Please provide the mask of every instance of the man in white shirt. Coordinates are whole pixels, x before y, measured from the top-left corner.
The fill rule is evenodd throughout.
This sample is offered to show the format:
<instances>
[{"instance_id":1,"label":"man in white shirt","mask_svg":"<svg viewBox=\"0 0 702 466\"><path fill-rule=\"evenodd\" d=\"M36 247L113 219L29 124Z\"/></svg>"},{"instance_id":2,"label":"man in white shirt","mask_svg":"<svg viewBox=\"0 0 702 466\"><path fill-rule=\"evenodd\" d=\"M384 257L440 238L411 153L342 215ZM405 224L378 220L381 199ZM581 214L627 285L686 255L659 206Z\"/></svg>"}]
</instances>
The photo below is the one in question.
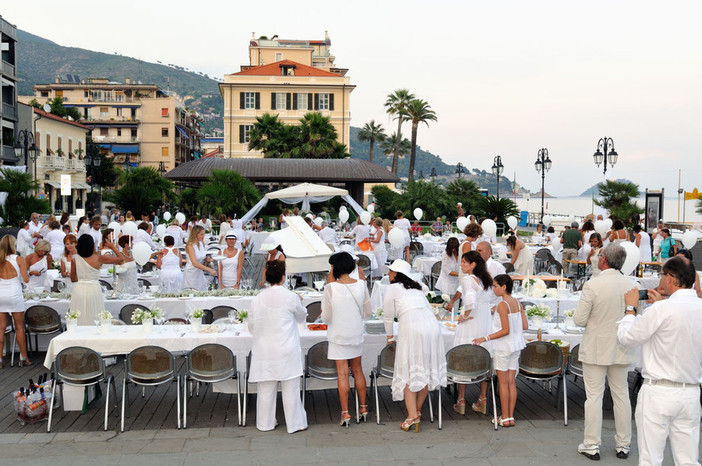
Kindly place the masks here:
<instances>
[{"instance_id":1,"label":"man in white shirt","mask_svg":"<svg viewBox=\"0 0 702 466\"><path fill-rule=\"evenodd\" d=\"M476 245L476 250L481 256L486 263L486 267L492 279L498 275L505 274L506 270L504 266L499 262L493 259L492 256L493 251L491 245L488 241L481 241Z\"/></svg>"},{"instance_id":2,"label":"man in white shirt","mask_svg":"<svg viewBox=\"0 0 702 466\"><path fill-rule=\"evenodd\" d=\"M638 302L638 290L634 289L626 295L625 317L619 322L617 334L620 344L629 347L641 346L643 384L639 392L635 414L640 465L663 464L666 441L669 436L674 464L699 464L700 414L700 384L702 376L702 299L698 298L693 288L696 272L691 263L682 257L673 257L663 264L660 285L670 296L666 301L656 290L647 290L654 303L640 316L636 316L636 306Z\"/></svg>"},{"instance_id":3,"label":"man in white shirt","mask_svg":"<svg viewBox=\"0 0 702 466\"><path fill-rule=\"evenodd\" d=\"M102 216L96 215L91 218L90 226L90 230L86 233L93 237L95 249L97 251L99 250L99 246L102 240L102 236L100 230L102 222L101 217Z\"/></svg>"},{"instance_id":4,"label":"man in white shirt","mask_svg":"<svg viewBox=\"0 0 702 466\"><path fill-rule=\"evenodd\" d=\"M31 214L31 220L29 223L29 233L32 238L36 240L41 239L39 232L41 228L41 224L39 222L39 214L35 212Z\"/></svg>"},{"instance_id":5,"label":"man in white shirt","mask_svg":"<svg viewBox=\"0 0 702 466\"><path fill-rule=\"evenodd\" d=\"M149 245L152 251L156 250L157 248L151 237L148 232L149 224L145 222L141 222L138 226L138 229L134 239L134 245L140 242L144 242Z\"/></svg>"},{"instance_id":6,"label":"man in white shirt","mask_svg":"<svg viewBox=\"0 0 702 466\"><path fill-rule=\"evenodd\" d=\"M205 230L206 234L212 231L212 223L210 219L205 215L203 215L200 220L200 221L197 222L197 225L202 226Z\"/></svg>"},{"instance_id":7,"label":"man in white shirt","mask_svg":"<svg viewBox=\"0 0 702 466\"><path fill-rule=\"evenodd\" d=\"M332 228L328 227L326 221L322 221L322 229L318 233L319 237L326 243L336 245L338 244L338 240L336 232Z\"/></svg>"}]
</instances>

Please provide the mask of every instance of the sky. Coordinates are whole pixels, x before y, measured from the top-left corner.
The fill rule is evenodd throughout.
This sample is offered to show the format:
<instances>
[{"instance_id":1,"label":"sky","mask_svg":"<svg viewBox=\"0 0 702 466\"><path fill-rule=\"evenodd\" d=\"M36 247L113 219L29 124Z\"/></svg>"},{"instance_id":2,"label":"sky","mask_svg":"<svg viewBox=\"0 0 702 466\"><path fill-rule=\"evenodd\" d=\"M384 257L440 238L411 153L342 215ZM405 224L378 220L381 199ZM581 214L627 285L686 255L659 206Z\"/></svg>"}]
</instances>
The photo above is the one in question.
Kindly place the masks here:
<instances>
[{"instance_id":1,"label":"sky","mask_svg":"<svg viewBox=\"0 0 702 466\"><path fill-rule=\"evenodd\" d=\"M387 94L404 87L429 103L439 120L419 127L418 144L450 163L489 171L495 155L501 155L507 176L533 192L540 190L541 178L533 166L538 150L547 147L553 168L545 176L546 193L558 196L575 196L603 179L602 167L597 168L592 159L599 138L612 137L619 158L616 165L607 169L607 179L626 178L640 185L641 190L665 188L667 198L676 194L680 168L683 190L702 189L702 130L702 54L701 1L595 1L583 2L546 1L433 1L398 0L341 2L295 1L240 2L172 0L168 2L124 0L110 7L107 2L34 0L3 2L0 15L20 28L63 45L175 64L221 78L248 63L248 43L253 33L287 39L323 39L325 30L330 34L337 67L347 68L354 89L351 99L352 126L360 127L373 118L392 133L396 125L383 110ZM402 129L409 139L409 124Z\"/></svg>"}]
</instances>

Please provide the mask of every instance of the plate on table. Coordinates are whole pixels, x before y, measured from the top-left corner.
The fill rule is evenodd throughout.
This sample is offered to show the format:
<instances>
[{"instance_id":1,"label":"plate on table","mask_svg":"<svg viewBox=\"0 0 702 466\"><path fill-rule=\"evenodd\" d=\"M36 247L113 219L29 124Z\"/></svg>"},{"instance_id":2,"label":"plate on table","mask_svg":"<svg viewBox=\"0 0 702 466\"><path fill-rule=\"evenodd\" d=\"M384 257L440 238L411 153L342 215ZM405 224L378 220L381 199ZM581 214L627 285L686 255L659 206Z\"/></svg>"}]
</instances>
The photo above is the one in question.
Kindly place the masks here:
<instances>
[{"instance_id":1,"label":"plate on table","mask_svg":"<svg viewBox=\"0 0 702 466\"><path fill-rule=\"evenodd\" d=\"M315 323L311 323L313 324L307 324L308 329L312 331L326 331L328 327L327 324Z\"/></svg>"},{"instance_id":2,"label":"plate on table","mask_svg":"<svg viewBox=\"0 0 702 466\"><path fill-rule=\"evenodd\" d=\"M566 327L564 331L569 334L583 334L585 329L580 327Z\"/></svg>"},{"instance_id":3,"label":"plate on table","mask_svg":"<svg viewBox=\"0 0 702 466\"><path fill-rule=\"evenodd\" d=\"M156 298L152 296L142 296L144 297L139 297L138 300L142 301L146 301L155 300Z\"/></svg>"},{"instance_id":4,"label":"plate on table","mask_svg":"<svg viewBox=\"0 0 702 466\"><path fill-rule=\"evenodd\" d=\"M524 333L537 334L539 330L539 328L535 328L529 327L528 329L524 331ZM542 330L542 334L547 334L549 333L548 330L544 329L540 329Z\"/></svg>"},{"instance_id":5,"label":"plate on table","mask_svg":"<svg viewBox=\"0 0 702 466\"><path fill-rule=\"evenodd\" d=\"M182 296L177 299L182 300L189 300L193 298L194 297L188 296Z\"/></svg>"},{"instance_id":6,"label":"plate on table","mask_svg":"<svg viewBox=\"0 0 702 466\"><path fill-rule=\"evenodd\" d=\"M47 297L39 299L41 300L39 301L43 302L54 302L59 300L59 298L51 297Z\"/></svg>"},{"instance_id":7,"label":"plate on table","mask_svg":"<svg viewBox=\"0 0 702 466\"><path fill-rule=\"evenodd\" d=\"M454 322L443 322L443 326L449 330L453 332L457 331L456 330L456 323Z\"/></svg>"}]
</instances>

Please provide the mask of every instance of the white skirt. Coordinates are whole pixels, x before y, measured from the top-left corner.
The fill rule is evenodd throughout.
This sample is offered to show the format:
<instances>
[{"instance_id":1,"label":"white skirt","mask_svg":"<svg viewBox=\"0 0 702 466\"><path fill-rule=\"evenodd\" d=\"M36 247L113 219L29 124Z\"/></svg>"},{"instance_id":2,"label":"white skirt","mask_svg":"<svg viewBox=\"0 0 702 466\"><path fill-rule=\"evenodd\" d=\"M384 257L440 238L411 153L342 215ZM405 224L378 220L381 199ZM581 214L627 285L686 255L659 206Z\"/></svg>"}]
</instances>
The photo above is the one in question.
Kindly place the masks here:
<instances>
[{"instance_id":1,"label":"white skirt","mask_svg":"<svg viewBox=\"0 0 702 466\"><path fill-rule=\"evenodd\" d=\"M330 360L348 360L356 358L362 355L363 348L363 344L353 345L343 345L330 342L328 344L328 354L327 358Z\"/></svg>"}]
</instances>

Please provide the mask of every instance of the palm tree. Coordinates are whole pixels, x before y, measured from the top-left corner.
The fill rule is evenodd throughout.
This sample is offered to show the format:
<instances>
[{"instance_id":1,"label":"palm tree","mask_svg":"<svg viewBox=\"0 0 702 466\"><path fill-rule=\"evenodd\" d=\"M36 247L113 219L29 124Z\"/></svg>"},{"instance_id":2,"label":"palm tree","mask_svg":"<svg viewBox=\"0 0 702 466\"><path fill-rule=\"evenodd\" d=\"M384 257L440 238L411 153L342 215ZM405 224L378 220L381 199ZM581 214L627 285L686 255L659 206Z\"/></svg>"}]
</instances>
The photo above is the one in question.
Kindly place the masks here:
<instances>
[{"instance_id":1,"label":"palm tree","mask_svg":"<svg viewBox=\"0 0 702 466\"><path fill-rule=\"evenodd\" d=\"M402 124L405 118L405 114L406 108L410 101L414 99L414 95L410 93L408 89L398 89L387 96L387 99L384 105L388 114L395 117L398 122L398 126L395 141L395 149L392 164L392 173L397 175L397 167L401 141L401 130Z\"/></svg>"},{"instance_id":2,"label":"palm tree","mask_svg":"<svg viewBox=\"0 0 702 466\"><path fill-rule=\"evenodd\" d=\"M0 206L0 216L4 221L4 226L18 226L21 221L30 218L32 212L43 213L50 213L50 205L48 201L35 198L31 191L38 191L40 187L31 174L4 168L0 170L0 192L8 193L5 201L4 206Z\"/></svg>"},{"instance_id":3,"label":"palm tree","mask_svg":"<svg viewBox=\"0 0 702 466\"><path fill-rule=\"evenodd\" d=\"M397 141L396 133L392 133L390 136L385 139L380 143L380 147L385 155L389 156L395 152L396 147L396 139ZM398 158L402 158L406 155L411 152L411 144L409 140L403 137L399 145Z\"/></svg>"},{"instance_id":4,"label":"palm tree","mask_svg":"<svg viewBox=\"0 0 702 466\"><path fill-rule=\"evenodd\" d=\"M374 144L376 141L381 142L387 137L384 129L381 124L376 124L374 120L372 120L365 124L358 134L359 141L364 142L369 141L369 162L373 163Z\"/></svg>"},{"instance_id":5,"label":"palm tree","mask_svg":"<svg viewBox=\"0 0 702 466\"><path fill-rule=\"evenodd\" d=\"M177 196L174 191L174 187L173 182L161 176L157 170L153 167L140 167L126 171L122 171L118 181L119 188L105 198L124 210L131 210L135 212L149 212L158 208L166 199L172 202L176 200Z\"/></svg>"},{"instance_id":6,"label":"palm tree","mask_svg":"<svg viewBox=\"0 0 702 466\"><path fill-rule=\"evenodd\" d=\"M218 216L222 214L231 214L236 213L241 216L260 200L261 195L254 185L234 170L213 170L207 181L197 191L196 197L202 207L206 209L210 215Z\"/></svg>"},{"instance_id":7,"label":"palm tree","mask_svg":"<svg viewBox=\"0 0 702 466\"><path fill-rule=\"evenodd\" d=\"M272 115L267 113L257 117L252 129L250 133L249 150L259 150L265 153L270 150L273 142L278 136L283 124L278 118L278 115Z\"/></svg>"},{"instance_id":8,"label":"palm tree","mask_svg":"<svg viewBox=\"0 0 702 466\"><path fill-rule=\"evenodd\" d=\"M318 112L309 112L300 120L299 131L299 146L294 148L292 152L296 158L330 158L336 149L335 145L337 136L337 131L331 123L330 118L324 116Z\"/></svg>"},{"instance_id":9,"label":"palm tree","mask_svg":"<svg viewBox=\"0 0 702 466\"><path fill-rule=\"evenodd\" d=\"M412 182L414 175L414 171L416 152L417 131L419 123L424 123L428 126L430 121L437 121L436 115L427 102L421 99L414 99L410 101L405 110L405 116L412 123L411 144L411 150L410 155L408 180Z\"/></svg>"}]
</instances>

